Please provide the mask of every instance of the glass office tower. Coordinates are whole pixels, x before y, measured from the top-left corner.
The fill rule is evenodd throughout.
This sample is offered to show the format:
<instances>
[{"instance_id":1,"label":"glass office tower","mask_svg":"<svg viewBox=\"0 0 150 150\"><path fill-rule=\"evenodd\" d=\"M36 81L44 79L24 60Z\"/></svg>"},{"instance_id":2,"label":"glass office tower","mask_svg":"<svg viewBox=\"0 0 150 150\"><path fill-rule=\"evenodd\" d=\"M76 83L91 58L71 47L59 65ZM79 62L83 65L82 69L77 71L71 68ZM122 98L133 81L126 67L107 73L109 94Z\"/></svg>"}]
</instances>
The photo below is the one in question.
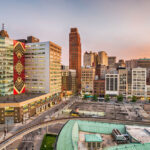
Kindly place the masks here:
<instances>
[{"instance_id":1,"label":"glass office tower","mask_svg":"<svg viewBox=\"0 0 150 150\"><path fill-rule=\"evenodd\" d=\"M7 38L9 37L4 37L0 36L0 96L4 96L7 95L24 93L25 91L25 80L24 65L25 61L24 58L25 46L23 43Z\"/></svg>"},{"instance_id":2,"label":"glass office tower","mask_svg":"<svg viewBox=\"0 0 150 150\"><path fill-rule=\"evenodd\" d=\"M0 37L0 94L1 96L13 94L13 84L14 86L13 81L13 40L10 39L6 37Z\"/></svg>"}]
</instances>

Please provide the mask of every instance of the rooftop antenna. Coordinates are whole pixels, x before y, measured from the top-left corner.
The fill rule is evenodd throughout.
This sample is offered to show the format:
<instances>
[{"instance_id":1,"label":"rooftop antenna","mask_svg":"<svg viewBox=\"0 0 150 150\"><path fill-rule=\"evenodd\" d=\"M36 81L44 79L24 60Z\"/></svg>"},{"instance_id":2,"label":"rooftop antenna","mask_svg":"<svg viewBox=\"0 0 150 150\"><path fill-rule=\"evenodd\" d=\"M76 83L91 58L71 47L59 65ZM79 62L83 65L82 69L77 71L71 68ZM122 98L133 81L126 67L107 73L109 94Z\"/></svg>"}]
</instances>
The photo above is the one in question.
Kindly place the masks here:
<instances>
[{"instance_id":1,"label":"rooftop antenna","mask_svg":"<svg viewBox=\"0 0 150 150\"><path fill-rule=\"evenodd\" d=\"M6 29L5 28L5 24L3 22L2 24L2 30Z\"/></svg>"}]
</instances>

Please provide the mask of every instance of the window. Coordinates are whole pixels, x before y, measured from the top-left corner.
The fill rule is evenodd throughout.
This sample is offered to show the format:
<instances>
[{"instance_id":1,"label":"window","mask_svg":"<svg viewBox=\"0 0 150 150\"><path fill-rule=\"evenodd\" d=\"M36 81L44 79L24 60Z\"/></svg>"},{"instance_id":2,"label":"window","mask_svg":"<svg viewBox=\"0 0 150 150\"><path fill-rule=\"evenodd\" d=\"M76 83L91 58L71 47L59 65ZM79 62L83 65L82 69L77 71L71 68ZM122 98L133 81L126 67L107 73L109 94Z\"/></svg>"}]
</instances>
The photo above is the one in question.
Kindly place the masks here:
<instances>
[{"instance_id":1,"label":"window","mask_svg":"<svg viewBox=\"0 0 150 150\"><path fill-rule=\"evenodd\" d=\"M91 146L91 143L88 143L88 148L92 147Z\"/></svg>"}]
</instances>

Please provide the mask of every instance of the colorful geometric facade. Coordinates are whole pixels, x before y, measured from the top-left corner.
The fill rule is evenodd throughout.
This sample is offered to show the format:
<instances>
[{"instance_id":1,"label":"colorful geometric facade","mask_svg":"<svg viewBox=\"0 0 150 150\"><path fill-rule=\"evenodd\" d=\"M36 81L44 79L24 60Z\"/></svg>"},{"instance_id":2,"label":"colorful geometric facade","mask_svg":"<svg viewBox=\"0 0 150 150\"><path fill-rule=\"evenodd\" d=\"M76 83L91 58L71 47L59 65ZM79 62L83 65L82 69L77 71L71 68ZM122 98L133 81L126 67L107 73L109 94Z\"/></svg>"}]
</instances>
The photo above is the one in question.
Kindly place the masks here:
<instances>
[{"instance_id":1,"label":"colorful geometric facade","mask_svg":"<svg viewBox=\"0 0 150 150\"><path fill-rule=\"evenodd\" d=\"M13 73L14 71L13 79L14 77L13 83L14 81L14 87L13 91L14 95L18 94L25 93L25 56L24 58L25 50L25 44L18 41L15 41L14 39L13 44L14 47L13 52L13 62L14 66Z\"/></svg>"}]
</instances>

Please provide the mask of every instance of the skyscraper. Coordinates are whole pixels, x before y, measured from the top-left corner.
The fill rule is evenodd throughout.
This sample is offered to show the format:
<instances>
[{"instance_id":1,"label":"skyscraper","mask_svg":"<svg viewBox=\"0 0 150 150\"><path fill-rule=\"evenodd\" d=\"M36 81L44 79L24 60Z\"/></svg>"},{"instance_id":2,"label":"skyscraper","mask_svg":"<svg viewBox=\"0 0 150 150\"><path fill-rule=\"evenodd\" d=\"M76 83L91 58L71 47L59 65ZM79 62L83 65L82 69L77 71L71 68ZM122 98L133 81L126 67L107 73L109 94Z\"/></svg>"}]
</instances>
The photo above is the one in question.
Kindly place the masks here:
<instances>
[{"instance_id":1,"label":"skyscraper","mask_svg":"<svg viewBox=\"0 0 150 150\"><path fill-rule=\"evenodd\" d=\"M132 71L132 95L134 95L138 97L146 97L146 68L136 67L138 68L133 68Z\"/></svg>"},{"instance_id":2,"label":"skyscraper","mask_svg":"<svg viewBox=\"0 0 150 150\"><path fill-rule=\"evenodd\" d=\"M79 89L80 91L81 87L81 47L80 36L78 32L78 29L76 28L71 28L69 36L69 69L74 69L76 70L77 84L77 89Z\"/></svg>"},{"instance_id":3,"label":"skyscraper","mask_svg":"<svg viewBox=\"0 0 150 150\"><path fill-rule=\"evenodd\" d=\"M0 95L2 96L14 94L14 95L24 93L25 91L25 75L24 71L25 61L24 57L25 49L25 44L17 41L15 40L10 39L8 34L6 30L4 30L4 24L0 33Z\"/></svg>"},{"instance_id":4,"label":"skyscraper","mask_svg":"<svg viewBox=\"0 0 150 150\"><path fill-rule=\"evenodd\" d=\"M25 65L26 85L26 92L39 93L50 93L50 95L52 95L59 94L61 91L61 47L54 43L49 41L47 42L27 43L26 46L27 52L26 50L25 57L26 58Z\"/></svg>"},{"instance_id":5,"label":"skyscraper","mask_svg":"<svg viewBox=\"0 0 150 150\"><path fill-rule=\"evenodd\" d=\"M108 59L108 63L109 67L115 67L116 61L116 56L109 56Z\"/></svg>"},{"instance_id":6,"label":"skyscraper","mask_svg":"<svg viewBox=\"0 0 150 150\"><path fill-rule=\"evenodd\" d=\"M83 64L85 67L89 66L93 67L91 66L94 66L95 59L94 61L95 55L92 51L88 52L87 51L84 53Z\"/></svg>"},{"instance_id":7,"label":"skyscraper","mask_svg":"<svg viewBox=\"0 0 150 150\"><path fill-rule=\"evenodd\" d=\"M108 57L106 52L105 51L101 51L99 52L98 53L98 64L99 64L103 65L108 66Z\"/></svg>"}]
</instances>

